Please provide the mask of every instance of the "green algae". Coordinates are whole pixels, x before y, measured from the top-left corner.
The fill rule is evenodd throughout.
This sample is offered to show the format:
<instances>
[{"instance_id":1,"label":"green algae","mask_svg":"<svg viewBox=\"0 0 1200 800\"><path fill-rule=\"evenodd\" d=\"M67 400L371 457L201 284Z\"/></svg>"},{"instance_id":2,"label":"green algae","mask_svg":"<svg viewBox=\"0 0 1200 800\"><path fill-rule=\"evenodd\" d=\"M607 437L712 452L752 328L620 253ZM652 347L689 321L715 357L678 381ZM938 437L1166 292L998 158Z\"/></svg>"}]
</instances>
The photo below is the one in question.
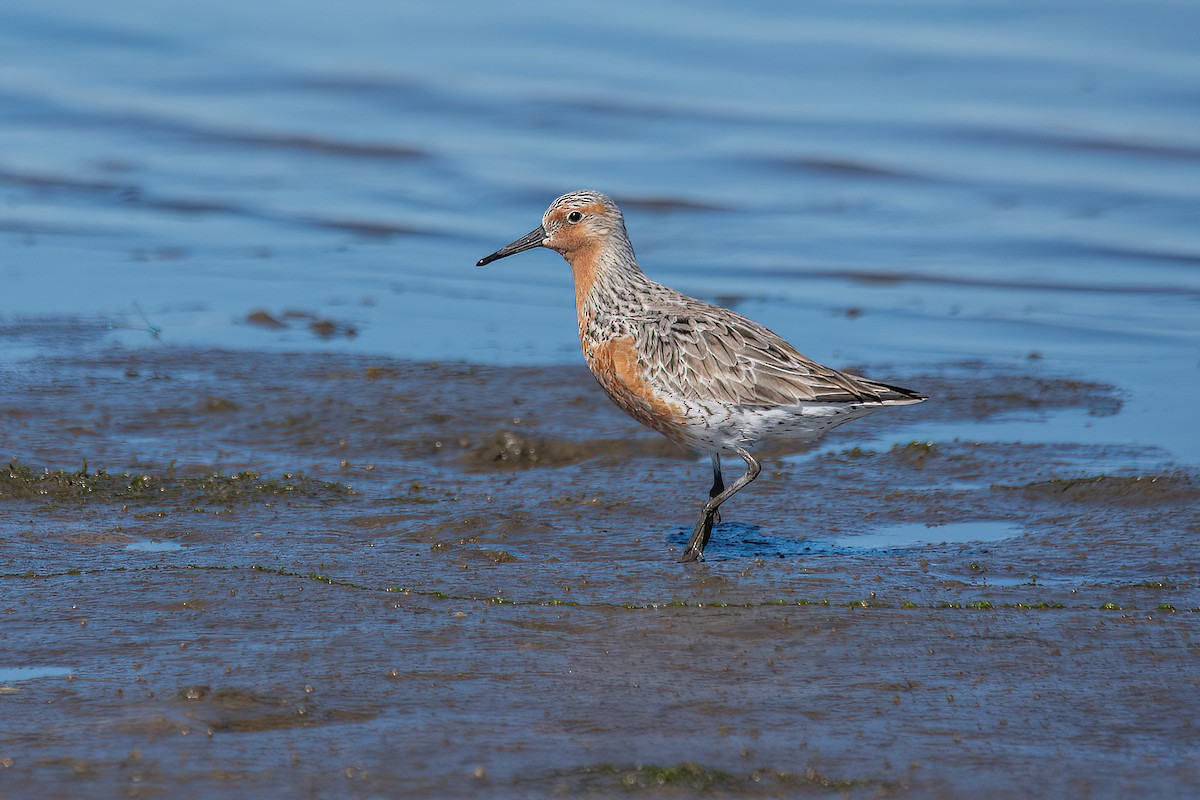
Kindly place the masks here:
<instances>
[{"instance_id":1,"label":"green algae","mask_svg":"<svg viewBox=\"0 0 1200 800\"><path fill-rule=\"evenodd\" d=\"M400 504L422 505L423 504L435 504L440 502L437 498L415 495L408 496L400 496L392 498L393 502Z\"/></svg>"},{"instance_id":2,"label":"green algae","mask_svg":"<svg viewBox=\"0 0 1200 800\"><path fill-rule=\"evenodd\" d=\"M1169 590L1179 588L1177 584L1168 580L1157 580L1159 581L1146 580L1138 583L1137 586L1140 588L1160 590Z\"/></svg>"},{"instance_id":3,"label":"green algae","mask_svg":"<svg viewBox=\"0 0 1200 800\"><path fill-rule=\"evenodd\" d=\"M457 492L449 489L434 489L417 482L412 482L408 488L407 494L390 497L391 502L404 505L430 505L448 500L455 501L459 499Z\"/></svg>"},{"instance_id":4,"label":"green algae","mask_svg":"<svg viewBox=\"0 0 1200 800\"><path fill-rule=\"evenodd\" d=\"M814 769L810 768L801 773L782 771L757 771L750 777L757 782L765 778L769 778L782 785L798 787L810 787L846 791L857 788L868 787L877 787L882 790L886 790L899 787L898 783L891 781L880 781L865 779L832 778Z\"/></svg>"},{"instance_id":5,"label":"green algae","mask_svg":"<svg viewBox=\"0 0 1200 800\"><path fill-rule=\"evenodd\" d=\"M633 612L661 611L669 609L718 610L741 610L806 607L881 610L896 609L934 611L1006 610L1029 611L1047 611L1061 610L1084 611L1137 610L1136 606L1107 602L1100 605L1081 604L1069 605L1056 601L995 603L985 600L969 601L949 600L923 605L906 599L895 606L876 599L857 600L848 603L804 598L795 599L775 598L753 602L697 601L678 599L662 602L623 603L619 602L591 602L558 598L515 599L501 595L457 594L435 589L417 589L400 585L372 586L314 571L302 572L258 564L242 565L155 564L142 567L121 566L90 569L73 568L57 572L38 572L34 570L0 574L0 580L46 580L58 578L73 578L122 573L189 571L193 570L260 573L370 593L398 594L429 599L494 606L537 608L567 607L600 610L620 609ZM1200 608L1179 609L1169 604L1159 604L1156 610L1177 613L1200 613Z\"/></svg>"},{"instance_id":6,"label":"green algae","mask_svg":"<svg viewBox=\"0 0 1200 800\"><path fill-rule=\"evenodd\" d=\"M273 695L260 691L238 687L211 687L207 685L187 685L177 691L175 698L189 706L189 717L205 724L210 731L225 733L252 733L273 730L285 730L348 722L366 721L378 716L378 710L358 709L326 709L317 705L306 695Z\"/></svg>"},{"instance_id":7,"label":"green algae","mask_svg":"<svg viewBox=\"0 0 1200 800\"><path fill-rule=\"evenodd\" d=\"M1017 492L1031 499L1051 499L1078 502L1115 502L1134 503L1158 501L1192 501L1200 499L1200 490L1190 478L1184 475L1140 476L1114 476L1102 474L1076 478L1059 478L1020 485L992 484L992 490Z\"/></svg>"},{"instance_id":8,"label":"green algae","mask_svg":"<svg viewBox=\"0 0 1200 800\"><path fill-rule=\"evenodd\" d=\"M664 787L674 787L699 792L706 792L722 788L729 789L735 787L739 781L732 773L703 767L693 762L684 762L675 765L661 766L652 764L625 766L602 764L583 768L580 772L586 784L613 783L626 790L640 790ZM610 778L616 781L607 780L596 781L595 778Z\"/></svg>"},{"instance_id":9,"label":"green algae","mask_svg":"<svg viewBox=\"0 0 1200 800\"><path fill-rule=\"evenodd\" d=\"M922 466L927 459L938 456L940 452L939 446L935 442L929 441L913 441L903 445L896 444L890 449L890 454L918 467Z\"/></svg>"},{"instance_id":10,"label":"green algae","mask_svg":"<svg viewBox=\"0 0 1200 800\"><path fill-rule=\"evenodd\" d=\"M172 464L162 473L110 473L103 469L90 470L85 460L78 471L44 469L39 471L14 459L0 473L0 500L39 500L49 503L76 502L144 503L170 502L192 507L200 505L234 505L292 497L319 499L339 499L355 494L351 487L343 484L318 480L298 473L284 472L276 480L248 470L226 474L219 472L197 476L177 475Z\"/></svg>"},{"instance_id":11,"label":"green algae","mask_svg":"<svg viewBox=\"0 0 1200 800\"><path fill-rule=\"evenodd\" d=\"M837 461L851 461L866 458L871 458L878 455L877 451L859 446L855 446L831 454L827 457Z\"/></svg>"},{"instance_id":12,"label":"green algae","mask_svg":"<svg viewBox=\"0 0 1200 800\"><path fill-rule=\"evenodd\" d=\"M901 786L897 782L866 779L851 779L830 777L812 768L796 771L759 768L747 773L707 767L694 762L683 762L673 765L641 764L624 765L604 763L555 774L555 778L565 778L574 783L575 793L589 795L596 792L606 793L613 790L623 790L627 793L651 793L656 795L696 797L707 796L778 796L780 792L790 795L797 791L812 790L831 790L845 793L854 789L871 788L884 793Z\"/></svg>"}]
</instances>

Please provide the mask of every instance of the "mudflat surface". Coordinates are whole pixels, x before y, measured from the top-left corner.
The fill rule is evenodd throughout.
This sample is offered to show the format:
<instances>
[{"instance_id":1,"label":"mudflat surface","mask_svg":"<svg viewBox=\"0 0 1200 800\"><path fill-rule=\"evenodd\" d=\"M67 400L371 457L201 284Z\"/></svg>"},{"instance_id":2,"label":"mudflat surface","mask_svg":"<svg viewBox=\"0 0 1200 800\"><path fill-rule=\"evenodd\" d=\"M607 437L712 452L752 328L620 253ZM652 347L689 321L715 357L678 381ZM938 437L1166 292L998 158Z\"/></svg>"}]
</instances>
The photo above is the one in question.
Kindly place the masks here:
<instances>
[{"instance_id":1,"label":"mudflat surface","mask_svg":"<svg viewBox=\"0 0 1200 800\"><path fill-rule=\"evenodd\" d=\"M1186 796L1200 791L1200 652L1200 486L1195 473L1144 447L1002 441L906 441L908 425L1017 420L1032 426L1059 413L1121 414L1122 395L1111 387L1038 371L952 363L918 374L870 373L928 391L930 402L846 426L811 451L767 458L762 478L726 506L704 564L676 562L708 485L708 467L621 416L582 368L477 366L340 355L238 353L153 345L132 349L102 344L17 364L0 371L7 469L0 473L0 797L523 796L907 797ZM10 340L53 342L35 326L5 331Z\"/></svg>"}]
</instances>

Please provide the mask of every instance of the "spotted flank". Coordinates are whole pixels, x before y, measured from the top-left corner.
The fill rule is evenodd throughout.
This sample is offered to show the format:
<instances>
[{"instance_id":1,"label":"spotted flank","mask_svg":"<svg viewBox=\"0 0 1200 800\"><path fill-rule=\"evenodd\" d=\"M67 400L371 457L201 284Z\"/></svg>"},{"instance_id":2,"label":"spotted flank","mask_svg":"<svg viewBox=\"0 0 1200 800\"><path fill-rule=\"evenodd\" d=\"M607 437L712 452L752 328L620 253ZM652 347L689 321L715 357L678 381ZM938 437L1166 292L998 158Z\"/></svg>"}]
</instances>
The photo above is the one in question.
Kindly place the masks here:
<instances>
[{"instance_id":1,"label":"spotted flank","mask_svg":"<svg viewBox=\"0 0 1200 800\"><path fill-rule=\"evenodd\" d=\"M722 503L758 476L760 465L751 453L761 445L774 441L812 441L833 428L887 406L915 404L926 399L923 394L834 370L807 358L774 332L728 309L692 298L648 278L639 267L619 209L609 197L591 190L565 194L552 202L537 229L479 261L478 267L537 246L560 252L573 271L580 338L586 362L609 397L631 417L683 446L713 456L714 482L683 557L686 562L701 559ZM720 455L735 454L747 463L747 472L727 488L721 475Z\"/></svg>"}]
</instances>

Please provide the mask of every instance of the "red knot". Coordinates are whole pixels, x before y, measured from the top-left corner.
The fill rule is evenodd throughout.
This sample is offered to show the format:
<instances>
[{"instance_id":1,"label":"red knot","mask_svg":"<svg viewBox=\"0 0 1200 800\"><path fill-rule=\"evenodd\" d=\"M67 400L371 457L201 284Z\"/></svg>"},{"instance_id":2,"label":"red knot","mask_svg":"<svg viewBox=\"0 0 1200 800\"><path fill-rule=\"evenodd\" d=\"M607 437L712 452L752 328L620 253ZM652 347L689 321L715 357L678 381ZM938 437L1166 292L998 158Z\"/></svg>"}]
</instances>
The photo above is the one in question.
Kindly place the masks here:
<instances>
[{"instance_id":1,"label":"red knot","mask_svg":"<svg viewBox=\"0 0 1200 800\"><path fill-rule=\"evenodd\" d=\"M833 428L887 406L917 403L927 398L920 393L834 370L808 359L774 332L724 307L694 299L648 278L639 267L619 208L609 197L591 190L568 193L553 201L536 229L477 262L477 267L540 246L561 253L573 271L581 345L587 364L608 396L631 417L688 449L711 456L714 481L683 556L684 562L701 559L721 505L758 476L761 468L752 451L771 440L812 441ZM721 454L736 454L748 465L744 474L727 487L721 476Z\"/></svg>"}]
</instances>

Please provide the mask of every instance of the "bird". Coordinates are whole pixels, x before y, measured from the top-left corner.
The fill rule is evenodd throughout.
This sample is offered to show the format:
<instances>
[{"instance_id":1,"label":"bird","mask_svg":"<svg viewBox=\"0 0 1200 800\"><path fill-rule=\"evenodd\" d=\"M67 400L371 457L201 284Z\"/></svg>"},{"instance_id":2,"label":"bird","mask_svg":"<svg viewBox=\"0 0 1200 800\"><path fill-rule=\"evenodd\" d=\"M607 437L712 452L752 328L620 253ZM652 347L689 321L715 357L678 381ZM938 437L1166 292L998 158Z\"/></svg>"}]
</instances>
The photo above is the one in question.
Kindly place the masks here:
<instances>
[{"instance_id":1,"label":"bird","mask_svg":"<svg viewBox=\"0 0 1200 800\"><path fill-rule=\"evenodd\" d=\"M772 442L811 442L835 427L887 407L923 402L927 395L826 367L807 357L773 331L725 307L695 299L649 278L639 266L619 206L606 194L585 190L567 193L552 201L537 228L476 262L478 267L539 247L556 251L567 261L573 274L579 336L585 361L607 396L630 417L693 452L711 456L713 483L682 556L684 562L702 560L721 506L758 477L762 467L754 452ZM746 471L727 487L722 480L721 456L738 456L746 463Z\"/></svg>"}]
</instances>

